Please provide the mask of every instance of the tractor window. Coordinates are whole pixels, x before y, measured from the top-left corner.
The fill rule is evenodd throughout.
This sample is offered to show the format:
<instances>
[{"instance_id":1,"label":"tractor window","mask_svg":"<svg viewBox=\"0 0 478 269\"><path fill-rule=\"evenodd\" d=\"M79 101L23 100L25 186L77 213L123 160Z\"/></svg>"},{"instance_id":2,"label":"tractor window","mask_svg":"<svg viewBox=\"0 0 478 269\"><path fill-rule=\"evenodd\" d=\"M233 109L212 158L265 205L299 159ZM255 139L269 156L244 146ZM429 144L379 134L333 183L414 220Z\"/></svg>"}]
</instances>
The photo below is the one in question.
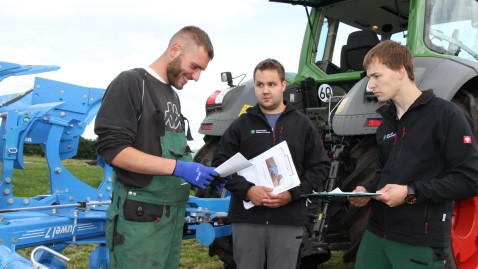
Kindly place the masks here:
<instances>
[{"instance_id":1,"label":"tractor window","mask_svg":"<svg viewBox=\"0 0 478 269\"><path fill-rule=\"evenodd\" d=\"M340 66L341 60L341 50L344 45L346 45L348 36L353 32L361 30L343 23L340 23L338 30L336 44L336 48L333 54L332 62L335 63Z\"/></svg>"},{"instance_id":2,"label":"tractor window","mask_svg":"<svg viewBox=\"0 0 478 269\"><path fill-rule=\"evenodd\" d=\"M359 70L355 68L351 68L350 64L346 64L349 61L341 59L342 55L342 50L347 44L347 40L351 33L359 31L366 31L366 30L357 28L344 23L336 19L332 19L325 17L320 29L319 28L320 34L318 34L315 58L315 63L317 67L327 74L333 74L346 72L352 70ZM407 30L405 30L394 33L390 36L386 37L387 39L391 39L400 43L406 45ZM377 35L378 39L381 40L381 36Z\"/></svg>"},{"instance_id":3,"label":"tractor window","mask_svg":"<svg viewBox=\"0 0 478 269\"><path fill-rule=\"evenodd\" d=\"M405 30L402 32L398 32L391 35L390 39L399 43L403 45L407 45L406 41L407 33L409 31Z\"/></svg>"},{"instance_id":4,"label":"tractor window","mask_svg":"<svg viewBox=\"0 0 478 269\"><path fill-rule=\"evenodd\" d=\"M350 33L359 30L359 29L350 26L336 20L325 18L321 28L319 37L317 40L317 51L315 59L316 65L323 71L328 74L332 74L342 72L341 67L341 50L344 45L346 45L347 39Z\"/></svg>"},{"instance_id":5,"label":"tractor window","mask_svg":"<svg viewBox=\"0 0 478 269\"><path fill-rule=\"evenodd\" d=\"M430 49L442 54L456 56L469 60L478 61L478 3L474 0L427 0L426 26L425 43Z\"/></svg>"},{"instance_id":6,"label":"tractor window","mask_svg":"<svg viewBox=\"0 0 478 269\"><path fill-rule=\"evenodd\" d=\"M324 58L325 50L325 46L327 37L329 30L329 25L327 17L324 21L323 25L322 23L322 28L320 31L319 40L318 38L319 43L317 44L318 46L316 51L317 51L316 57L315 61L328 60Z\"/></svg>"}]
</instances>

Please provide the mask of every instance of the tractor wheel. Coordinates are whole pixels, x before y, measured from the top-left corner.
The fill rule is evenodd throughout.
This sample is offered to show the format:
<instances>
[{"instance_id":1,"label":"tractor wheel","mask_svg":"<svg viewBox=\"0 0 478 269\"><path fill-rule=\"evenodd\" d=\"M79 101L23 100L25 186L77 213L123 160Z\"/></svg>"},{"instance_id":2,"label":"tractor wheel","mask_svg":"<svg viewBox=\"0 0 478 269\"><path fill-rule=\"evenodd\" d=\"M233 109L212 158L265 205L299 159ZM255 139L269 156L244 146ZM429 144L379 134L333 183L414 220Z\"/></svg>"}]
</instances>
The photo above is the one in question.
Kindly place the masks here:
<instances>
[{"instance_id":1,"label":"tractor wheel","mask_svg":"<svg viewBox=\"0 0 478 269\"><path fill-rule=\"evenodd\" d=\"M214 151L221 137L207 136L204 139L205 143L198 151L194 156L193 161L200 163L207 166L210 166L213 158ZM200 189L192 185L191 189L197 197L206 198L219 198L221 194L213 188Z\"/></svg>"},{"instance_id":2,"label":"tractor wheel","mask_svg":"<svg viewBox=\"0 0 478 269\"><path fill-rule=\"evenodd\" d=\"M228 236L224 237L216 238L213 243L209 247L209 251L208 253L210 257L217 255L224 265L224 269L235 269L236 267L233 259L232 236ZM219 141L220 137L206 136L204 140L205 144L201 148L194 156L194 161L208 166L211 164L214 152L215 149ZM194 191L197 197L206 198L218 198L222 195L214 188L208 187L203 190L196 187L192 189Z\"/></svg>"},{"instance_id":3,"label":"tractor wheel","mask_svg":"<svg viewBox=\"0 0 478 269\"><path fill-rule=\"evenodd\" d=\"M349 173L345 175L346 180L342 181L341 189L347 191L352 191L356 186L364 184L374 176L378 168L376 160L377 158L377 147L375 141L375 135L369 135L362 138L356 145L352 147L348 156L354 163L354 169L351 174L356 176L348 179ZM365 207L357 208L351 207L342 221L342 225L345 227L349 227L349 232L350 246L344 253L343 259L345 263L354 262L362 236L367 226L369 217L370 207L366 205Z\"/></svg>"},{"instance_id":4,"label":"tractor wheel","mask_svg":"<svg viewBox=\"0 0 478 269\"><path fill-rule=\"evenodd\" d=\"M194 156L194 161L197 162L201 163L205 165L210 165L212 161L213 157L214 151L220 139L220 137L210 136L205 136L204 141L206 142L205 143L198 151Z\"/></svg>"}]
</instances>

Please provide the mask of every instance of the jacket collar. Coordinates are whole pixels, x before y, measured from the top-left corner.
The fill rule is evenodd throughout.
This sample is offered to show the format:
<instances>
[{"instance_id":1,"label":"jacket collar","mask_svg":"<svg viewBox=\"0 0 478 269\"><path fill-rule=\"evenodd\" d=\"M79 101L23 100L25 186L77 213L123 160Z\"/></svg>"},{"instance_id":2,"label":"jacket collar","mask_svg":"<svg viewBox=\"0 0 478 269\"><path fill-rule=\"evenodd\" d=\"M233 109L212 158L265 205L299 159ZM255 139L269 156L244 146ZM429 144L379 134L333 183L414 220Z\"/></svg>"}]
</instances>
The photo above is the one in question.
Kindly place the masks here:
<instances>
[{"instance_id":1,"label":"jacket collar","mask_svg":"<svg viewBox=\"0 0 478 269\"><path fill-rule=\"evenodd\" d=\"M247 109L246 112L249 113L255 114L259 115L264 116L264 114L261 110L258 103L252 107ZM292 105L288 103L288 102L284 100L283 102L285 106L286 106L284 111L280 114L285 114L295 110L297 109Z\"/></svg>"},{"instance_id":2,"label":"jacket collar","mask_svg":"<svg viewBox=\"0 0 478 269\"><path fill-rule=\"evenodd\" d=\"M430 90L422 91L422 93L409 108L408 111L410 111L415 108L429 103L436 95L434 93L432 89L428 89ZM394 103L393 102L389 102L389 103L382 106L375 111L384 117L386 114L394 116L396 115L396 107Z\"/></svg>"}]
</instances>

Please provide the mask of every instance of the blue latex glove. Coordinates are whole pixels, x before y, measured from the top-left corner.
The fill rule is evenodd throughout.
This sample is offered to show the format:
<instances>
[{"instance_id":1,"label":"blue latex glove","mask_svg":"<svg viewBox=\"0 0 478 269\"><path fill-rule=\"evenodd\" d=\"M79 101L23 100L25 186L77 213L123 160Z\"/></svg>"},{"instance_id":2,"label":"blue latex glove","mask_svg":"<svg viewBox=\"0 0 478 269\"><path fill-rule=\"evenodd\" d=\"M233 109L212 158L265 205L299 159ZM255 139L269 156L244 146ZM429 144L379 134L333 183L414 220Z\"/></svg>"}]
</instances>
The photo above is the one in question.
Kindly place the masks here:
<instances>
[{"instance_id":1,"label":"blue latex glove","mask_svg":"<svg viewBox=\"0 0 478 269\"><path fill-rule=\"evenodd\" d=\"M218 191L222 191L223 187L224 189L225 183L226 182L222 183L216 184L215 189Z\"/></svg>"},{"instance_id":2,"label":"blue latex glove","mask_svg":"<svg viewBox=\"0 0 478 269\"><path fill-rule=\"evenodd\" d=\"M196 162L186 162L177 160L175 169L173 173L173 177L174 176L180 177L184 179L188 182L204 190L219 173L215 172L213 167L208 167Z\"/></svg>"},{"instance_id":3,"label":"blue latex glove","mask_svg":"<svg viewBox=\"0 0 478 269\"><path fill-rule=\"evenodd\" d=\"M214 186L217 191L221 191L224 187L226 183L231 177L232 176L227 176L229 177L216 177L214 181ZM212 184L211 186L213 186Z\"/></svg>"}]
</instances>

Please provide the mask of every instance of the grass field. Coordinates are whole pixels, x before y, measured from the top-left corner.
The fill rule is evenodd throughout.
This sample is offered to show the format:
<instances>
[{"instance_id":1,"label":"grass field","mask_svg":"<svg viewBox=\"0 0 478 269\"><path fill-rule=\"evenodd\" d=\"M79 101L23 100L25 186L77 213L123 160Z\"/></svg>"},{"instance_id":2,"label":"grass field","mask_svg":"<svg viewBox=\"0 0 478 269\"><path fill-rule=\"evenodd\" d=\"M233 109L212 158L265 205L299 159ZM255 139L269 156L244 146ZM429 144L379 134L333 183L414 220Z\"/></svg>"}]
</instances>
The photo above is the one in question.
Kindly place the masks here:
<instances>
[{"instance_id":1,"label":"grass field","mask_svg":"<svg viewBox=\"0 0 478 269\"><path fill-rule=\"evenodd\" d=\"M44 158L39 157L25 156L25 170L15 170L13 177L13 191L15 197L27 197L49 193L49 179L48 168ZM184 240L181 255L180 268L187 269L218 269L223 268L222 262L216 257L209 257L208 252L208 248L201 245L194 239L189 240ZM63 161L63 164L73 175L92 186L97 187L101 183L102 175L102 170L100 167L87 165L85 161L70 159ZM88 269L88 255L95 247L95 245L73 245L66 248L62 253L70 259L68 266L69 269ZM354 264L344 264L342 261L342 256L340 252L334 252L332 258L327 262L319 266L320 269L352 269ZM18 251L22 256L29 257L30 251L34 248L28 248Z\"/></svg>"}]
</instances>

